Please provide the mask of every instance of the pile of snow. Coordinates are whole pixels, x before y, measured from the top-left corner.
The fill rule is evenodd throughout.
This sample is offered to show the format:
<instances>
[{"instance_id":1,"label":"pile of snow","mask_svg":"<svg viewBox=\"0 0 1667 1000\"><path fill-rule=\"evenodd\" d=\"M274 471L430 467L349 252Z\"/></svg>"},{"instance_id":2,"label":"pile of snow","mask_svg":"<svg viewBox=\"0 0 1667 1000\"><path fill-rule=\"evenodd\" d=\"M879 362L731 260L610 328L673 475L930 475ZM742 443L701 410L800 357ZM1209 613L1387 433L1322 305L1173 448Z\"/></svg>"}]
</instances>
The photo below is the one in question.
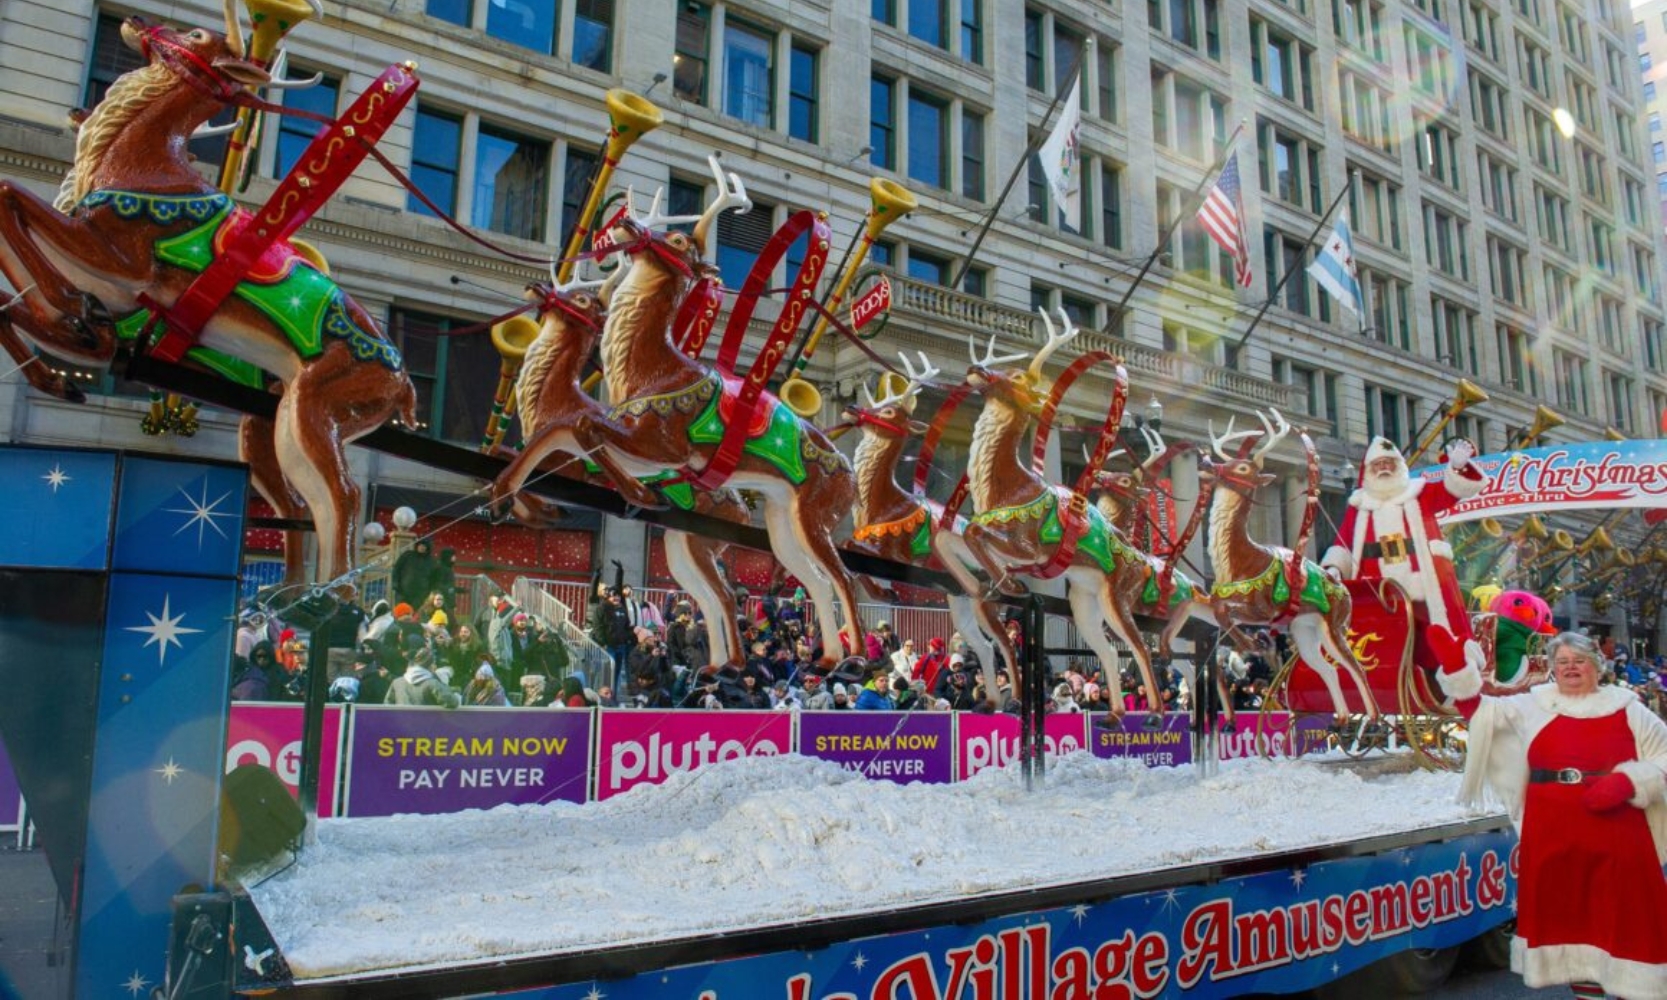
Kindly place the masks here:
<instances>
[{"instance_id":1,"label":"pile of snow","mask_svg":"<svg viewBox=\"0 0 1667 1000\"><path fill-rule=\"evenodd\" d=\"M869 781L830 762L800 756L744 757L598 803L508 807L450 815L326 820L298 864L255 889L252 894L298 978L567 952L744 927L766 926L1247 856L1441 825L1481 815L1455 803L1458 775L1418 771L1376 775L1314 761L1225 761L1217 777L1201 781L1191 768L1156 768L1079 753L1051 762L1045 783L1027 794L1017 768L984 771L965 783L930 785Z\"/></svg>"}]
</instances>

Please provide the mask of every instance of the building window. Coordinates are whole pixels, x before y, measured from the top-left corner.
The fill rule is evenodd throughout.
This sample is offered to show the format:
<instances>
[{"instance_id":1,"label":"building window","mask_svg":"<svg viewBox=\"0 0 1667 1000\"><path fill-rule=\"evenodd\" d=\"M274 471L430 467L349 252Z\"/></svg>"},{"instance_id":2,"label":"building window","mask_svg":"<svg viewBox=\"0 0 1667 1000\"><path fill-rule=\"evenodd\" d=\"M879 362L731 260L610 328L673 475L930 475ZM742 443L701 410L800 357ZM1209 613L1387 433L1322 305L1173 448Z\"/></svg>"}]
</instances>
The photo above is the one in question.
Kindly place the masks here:
<instances>
[{"instance_id":1,"label":"building window","mask_svg":"<svg viewBox=\"0 0 1667 1000\"><path fill-rule=\"evenodd\" d=\"M1332 4L1334 33L1341 43L1381 63L1385 61L1381 31L1382 5L1372 0L1335 0Z\"/></svg>"},{"instance_id":2,"label":"building window","mask_svg":"<svg viewBox=\"0 0 1667 1000\"><path fill-rule=\"evenodd\" d=\"M949 165L948 104L942 99L917 89L911 89L908 101L908 176L912 179L934 187L947 188L949 181Z\"/></svg>"},{"instance_id":3,"label":"building window","mask_svg":"<svg viewBox=\"0 0 1667 1000\"><path fill-rule=\"evenodd\" d=\"M1201 53L1214 60L1220 60L1222 51L1219 0L1148 0L1148 20L1151 28L1168 36L1172 41Z\"/></svg>"},{"instance_id":4,"label":"building window","mask_svg":"<svg viewBox=\"0 0 1667 1000\"><path fill-rule=\"evenodd\" d=\"M1043 14L1033 9L1026 7L1024 24L1025 68L1025 80L1028 88L1040 91L1045 89L1044 30Z\"/></svg>"},{"instance_id":5,"label":"building window","mask_svg":"<svg viewBox=\"0 0 1667 1000\"><path fill-rule=\"evenodd\" d=\"M1633 381L1620 373L1606 373L1607 401L1611 424L1618 430L1626 431L1632 425L1633 399Z\"/></svg>"},{"instance_id":6,"label":"building window","mask_svg":"<svg viewBox=\"0 0 1667 1000\"><path fill-rule=\"evenodd\" d=\"M1552 322L1565 331L1573 332L1581 329L1581 306L1574 293L1575 285L1571 275L1561 268L1546 264L1543 270L1546 295L1546 308Z\"/></svg>"},{"instance_id":7,"label":"building window","mask_svg":"<svg viewBox=\"0 0 1667 1000\"><path fill-rule=\"evenodd\" d=\"M1199 84L1154 64L1152 71L1152 96L1154 137L1159 145L1201 162L1211 162L1224 146L1226 135L1227 100Z\"/></svg>"},{"instance_id":8,"label":"building window","mask_svg":"<svg viewBox=\"0 0 1667 1000\"><path fill-rule=\"evenodd\" d=\"M1349 191L1350 218L1356 235L1395 250L1402 250L1401 191L1399 186L1384 179L1364 172L1351 163L1348 168L1357 179Z\"/></svg>"},{"instance_id":9,"label":"building window","mask_svg":"<svg viewBox=\"0 0 1667 1000\"><path fill-rule=\"evenodd\" d=\"M772 235L775 227L774 206L755 201L753 209L744 215L727 212L718 217L716 260L725 286L732 288L741 288L762 250Z\"/></svg>"},{"instance_id":10,"label":"building window","mask_svg":"<svg viewBox=\"0 0 1667 1000\"><path fill-rule=\"evenodd\" d=\"M1517 37L1520 77L1532 91L1548 101L1551 99L1551 65L1549 51L1520 34Z\"/></svg>"},{"instance_id":11,"label":"building window","mask_svg":"<svg viewBox=\"0 0 1667 1000\"><path fill-rule=\"evenodd\" d=\"M1318 213L1322 210L1320 151L1307 140L1285 131L1265 120L1259 120L1257 129L1259 177L1262 190L1289 204Z\"/></svg>"},{"instance_id":12,"label":"building window","mask_svg":"<svg viewBox=\"0 0 1667 1000\"><path fill-rule=\"evenodd\" d=\"M962 131L961 156L961 194L965 197L981 201L985 195L985 118L983 114L963 108L961 113Z\"/></svg>"},{"instance_id":13,"label":"building window","mask_svg":"<svg viewBox=\"0 0 1667 1000\"><path fill-rule=\"evenodd\" d=\"M1636 293L1653 303L1660 304L1660 284L1657 276L1656 261L1653 252L1647 248L1630 244L1629 249L1632 261L1634 285Z\"/></svg>"},{"instance_id":14,"label":"building window","mask_svg":"<svg viewBox=\"0 0 1667 1000\"><path fill-rule=\"evenodd\" d=\"M1488 153L1478 151L1478 170L1484 207L1495 214L1517 224L1521 219L1518 208L1516 171L1505 162Z\"/></svg>"},{"instance_id":15,"label":"building window","mask_svg":"<svg viewBox=\"0 0 1667 1000\"><path fill-rule=\"evenodd\" d=\"M1617 266L1614 250L1614 232L1613 227L1597 219L1588 217L1588 232L1591 262L1600 270L1611 277L1616 274Z\"/></svg>"},{"instance_id":16,"label":"building window","mask_svg":"<svg viewBox=\"0 0 1667 1000\"><path fill-rule=\"evenodd\" d=\"M1315 108L1312 81L1313 49L1257 18L1251 18L1252 44L1252 75L1254 80L1275 95L1311 111Z\"/></svg>"},{"instance_id":17,"label":"building window","mask_svg":"<svg viewBox=\"0 0 1667 1000\"><path fill-rule=\"evenodd\" d=\"M1540 238L1568 255L1573 253L1571 230L1569 223L1569 202L1549 189L1536 184L1534 188L1536 199L1536 222Z\"/></svg>"},{"instance_id":18,"label":"building window","mask_svg":"<svg viewBox=\"0 0 1667 1000\"><path fill-rule=\"evenodd\" d=\"M1065 292L1060 292L1060 307L1077 327L1088 329L1097 328L1097 304L1095 300Z\"/></svg>"},{"instance_id":19,"label":"building window","mask_svg":"<svg viewBox=\"0 0 1667 1000\"><path fill-rule=\"evenodd\" d=\"M1100 163L1100 227L1098 235L1101 243L1109 248L1121 250L1123 246L1122 227L1122 201L1121 168L1103 159Z\"/></svg>"},{"instance_id":20,"label":"building window","mask_svg":"<svg viewBox=\"0 0 1667 1000\"><path fill-rule=\"evenodd\" d=\"M1416 426L1414 407L1411 400L1403 394L1367 383L1366 388L1367 437L1383 436L1393 442L1405 442L1407 429Z\"/></svg>"},{"instance_id":21,"label":"building window","mask_svg":"<svg viewBox=\"0 0 1667 1000\"><path fill-rule=\"evenodd\" d=\"M915 38L939 48L947 48L946 19L945 0L908 0L908 33Z\"/></svg>"},{"instance_id":22,"label":"building window","mask_svg":"<svg viewBox=\"0 0 1667 1000\"><path fill-rule=\"evenodd\" d=\"M522 47L546 54L553 53L557 18L556 4L552 2L528 2L524 0L509 0L509 2L488 2L486 6L486 33L492 36Z\"/></svg>"},{"instance_id":23,"label":"building window","mask_svg":"<svg viewBox=\"0 0 1667 1000\"><path fill-rule=\"evenodd\" d=\"M110 86L121 76L146 65L145 57L124 43L121 34L122 18L113 15L100 13L97 21L92 53L83 94L83 107L93 108L104 99Z\"/></svg>"},{"instance_id":24,"label":"building window","mask_svg":"<svg viewBox=\"0 0 1667 1000\"><path fill-rule=\"evenodd\" d=\"M1389 155L1394 155L1396 131L1393 125L1391 96L1388 92L1350 71L1339 70L1340 91L1338 105L1342 127L1345 133L1358 141Z\"/></svg>"},{"instance_id":25,"label":"building window","mask_svg":"<svg viewBox=\"0 0 1667 1000\"><path fill-rule=\"evenodd\" d=\"M1480 361L1476 330L1477 314L1461 305L1438 296L1431 296L1431 308L1434 330L1434 343L1437 360L1473 375L1480 375Z\"/></svg>"},{"instance_id":26,"label":"building window","mask_svg":"<svg viewBox=\"0 0 1667 1000\"><path fill-rule=\"evenodd\" d=\"M1497 237L1489 235L1487 242L1490 285L1492 293L1496 298L1523 308L1529 308L1528 291L1525 283L1527 251Z\"/></svg>"},{"instance_id":27,"label":"building window","mask_svg":"<svg viewBox=\"0 0 1667 1000\"><path fill-rule=\"evenodd\" d=\"M1486 58L1497 64L1501 61L1497 23L1497 16L1483 0L1469 0L1464 11L1464 30L1466 41Z\"/></svg>"},{"instance_id":28,"label":"building window","mask_svg":"<svg viewBox=\"0 0 1667 1000\"><path fill-rule=\"evenodd\" d=\"M910 247L906 271L909 278L930 284L947 287L953 272L953 262L950 258Z\"/></svg>"},{"instance_id":29,"label":"building window","mask_svg":"<svg viewBox=\"0 0 1667 1000\"><path fill-rule=\"evenodd\" d=\"M1334 422L1336 418L1336 390L1337 376L1294 361L1276 356L1273 360L1273 377L1276 382L1301 389L1305 394L1305 413L1309 416Z\"/></svg>"},{"instance_id":30,"label":"building window","mask_svg":"<svg viewBox=\"0 0 1667 1000\"><path fill-rule=\"evenodd\" d=\"M574 63L605 73L612 70L612 31L614 15L614 0L576 0L574 23L574 35L571 58Z\"/></svg>"},{"instance_id":31,"label":"building window","mask_svg":"<svg viewBox=\"0 0 1667 1000\"><path fill-rule=\"evenodd\" d=\"M1095 51L1096 65L1096 79L1098 114L1102 120L1114 123L1118 121L1117 88L1118 57L1119 49L1117 44L1106 38L1100 38L1097 43Z\"/></svg>"},{"instance_id":32,"label":"building window","mask_svg":"<svg viewBox=\"0 0 1667 1000\"><path fill-rule=\"evenodd\" d=\"M1599 338L1603 346L1612 353L1622 354L1626 353L1621 341L1621 333L1623 326L1622 307L1619 301L1608 295L1597 294L1593 296L1596 308Z\"/></svg>"},{"instance_id":33,"label":"building window","mask_svg":"<svg viewBox=\"0 0 1667 1000\"><path fill-rule=\"evenodd\" d=\"M1452 95L1455 79L1453 64L1454 60L1447 41L1434 38L1409 21L1403 23L1409 70L1410 81L1414 88L1431 98L1445 103Z\"/></svg>"},{"instance_id":34,"label":"building window","mask_svg":"<svg viewBox=\"0 0 1667 1000\"><path fill-rule=\"evenodd\" d=\"M474 161L471 221L474 226L535 241L543 240L550 144L528 138L503 129L482 125L478 131Z\"/></svg>"},{"instance_id":35,"label":"building window","mask_svg":"<svg viewBox=\"0 0 1667 1000\"><path fill-rule=\"evenodd\" d=\"M1366 301L1365 305L1372 324L1361 332L1380 342L1406 350L1411 350L1411 313L1408 283L1395 277L1365 268L1358 268L1358 277Z\"/></svg>"},{"instance_id":36,"label":"building window","mask_svg":"<svg viewBox=\"0 0 1667 1000\"><path fill-rule=\"evenodd\" d=\"M284 178L293 168L321 128L321 123L296 116L278 116L274 170L274 177ZM285 107L333 118L336 114L340 87L340 79L327 76L315 87L284 91L282 99Z\"/></svg>"},{"instance_id":37,"label":"building window","mask_svg":"<svg viewBox=\"0 0 1667 1000\"><path fill-rule=\"evenodd\" d=\"M1589 197L1603 205L1608 206L1609 200L1605 161L1602 154L1583 143L1577 141L1576 146L1583 192Z\"/></svg>"},{"instance_id":38,"label":"building window","mask_svg":"<svg viewBox=\"0 0 1667 1000\"><path fill-rule=\"evenodd\" d=\"M1177 273L1184 273L1196 280L1226 287L1232 287L1234 266L1231 259L1208 234L1193 213L1180 220L1169 248L1171 268ZM1160 181L1157 186L1158 208L1158 231L1168 230L1187 201L1188 191Z\"/></svg>"},{"instance_id":39,"label":"building window","mask_svg":"<svg viewBox=\"0 0 1667 1000\"><path fill-rule=\"evenodd\" d=\"M1654 81L1646 81L1643 85L1643 101L1650 104L1656 100L1656 85Z\"/></svg>"},{"instance_id":40,"label":"building window","mask_svg":"<svg viewBox=\"0 0 1667 1000\"><path fill-rule=\"evenodd\" d=\"M1426 202L1424 208L1426 263L1453 278L1469 280L1467 241L1467 225L1448 209Z\"/></svg>"},{"instance_id":41,"label":"building window","mask_svg":"<svg viewBox=\"0 0 1667 1000\"><path fill-rule=\"evenodd\" d=\"M1425 119L1419 122L1420 133L1419 168L1421 172L1445 184L1455 190L1462 190L1462 180L1459 163L1459 137L1455 129L1437 121Z\"/></svg>"},{"instance_id":42,"label":"building window","mask_svg":"<svg viewBox=\"0 0 1667 1000\"><path fill-rule=\"evenodd\" d=\"M474 321L449 317L394 307L389 313L388 334L402 352L405 368L416 390L418 422L415 432L439 440L474 443L483 432L493 401L483 387L493 385L502 362L487 336L445 336L448 330Z\"/></svg>"},{"instance_id":43,"label":"building window","mask_svg":"<svg viewBox=\"0 0 1667 1000\"><path fill-rule=\"evenodd\" d=\"M460 169L462 118L421 105L418 109L413 133L411 177L416 186L442 212L448 215L455 214ZM430 215L435 214L412 193L406 206L412 211Z\"/></svg>"},{"instance_id":44,"label":"building window","mask_svg":"<svg viewBox=\"0 0 1667 1000\"><path fill-rule=\"evenodd\" d=\"M1583 415L1590 413L1587 385L1587 362L1585 358L1573 353L1560 350L1553 350L1553 367L1556 381L1555 385L1557 404L1567 412Z\"/></svg>"},{"instance_id":45,"label":"building window","mask_svg":"<svg viewBox=\"0 0 1667 1000\"><path fill-rule=\"evenodd\" d=\"M1478 126L1491 135L1505 141L1509 141L1509 131L1508 127L1509 109L1505 96L1504 87L1487 76L1473 71L1469 77L1472 115Z\"/></svg>"},{"instance_id":46,"label":"building window","mask_svg":"<svg viewBox=\"0 0 1667 1000\"><path fill-rule=\"evenodd\" d=\"M897 162L895 138L896 134L895 82L888 78L875 75L871 80L870 160L873 165L885 169L895 169Z\"/></svg>"},{"instance_id":47,"label":"building window","mask_svg":"<svg viewBox=\"0 0 1667 1000\"><path fill-rule=\"evenodd\" d=\"M427 0L426 11L428 15L444 21L465 27L471 26L473 18L473 7L472 0Z\"/></svg>"},{"instance_id":48,"label":"building window","mask_svg":"<svg viewBox=\"0 0 1667 1000\"><path fill-rule=\"evenodd\" d=\"M569 146L567 150L563 175L563 192L561 226L564 239L575 231L599 161L595 155ZM671 191L671 197L674 202L671 211L676 211L675 201L678 196L678 184L674 181ZM701 204L697 187L695 203L690 214L699 214Z\"/></svg>"},{"instance_id":49,"label":"building window","mask_svg":"<svg viewBox=\"0 0 1667 1000\"><path fill-rule=\"evenodd\" d=\"M696 2L689 2L678 5L673 76L675 94L682 99L701 104L706 102L711 11L708 5Z\"/></svg>"},{"instance_id":50,"label":"building window","mask_svg":"<svg viewBox=\"0 0 1667 1000\"><path fill-rule=\"evenodd\" d=\"M773 73L771 37L738 21L728 20L724 30L724 113L764 129L773 126Z\"/></svg>"},{"instance_id":51,"label":"building window","mask_svg":"<svg viewBox=\"0 0 1667 1000\"><path fill-rule=\"evenodd\" d=\"M1233 346L1229 338L1224 338L1221 333L1190 328L1171 321L1164 321L1162 328L1164 349L1171 353L1188 356L1204 364L1219 367L1233 367L1227 363Z\"/></svg>"},{"instance_id":52,"label":"building window","mask_svg":"<svg viewBox=\"0 0 1667 1000\"><path fill-rule=\"evenodd\" d=\"M962 58L976 65L983 65L983 39L981 7L983 0L960 0L960 54Z\"/></svg>"},{"instance_id":53,"label":"building window","mask_svg":"<svg viewBox=\"0 0 1667 1000\"><path fill-rule=\"evenodd\" d=\"M1532 341L1528 332L1500 323L1496 328L1503 378L1508 386L1530 396L1539 396L1538 372L1533 361Z\"/></svg>"},{"instance_id":54,"label":"building window","mask_svg":"<svg viewBox=\"0 0 1667 1000\"><path fill-rule=\"evenodd\" d=\"M1555 174L1561 174L1561 136L1550 118L1531 109L1525 109L1530 151L1535 161L1541 168Z\"/></svg>"},{"instance_id":55,"label":"building window","mask_svg":"<svg viewBox=\"0 0 1667 1000\"><path fill-rule=\"evenodd\" d=\"M871 19L894 27L897 23L896 0L871 0Z\"/></svg>"},{"instance_id":56,"label":"building window","mask_svg":"<svg viewBox=\"0 0 1667 1000\"><path fill-rule=\"evenodd\" d=\"M1282 277L1290 275L1280 291L1277 303L1294 312L1326 321L1330 320L1331 302L1329 295L1313 293L1310 288L1311 280L1306 273L1307 259L1307 245L1303 240L1270 226L1264 226L1264 259L1266 263L1266 288L1269 295L1274 295Z\"/></svg>"},{"instance_id":57,"label":"building window","mask_svg":"<svg viewBox=\"0 0 1667 1000\"><path fill-rule=\"evenodd\" d=\"M789 96L789 136L812 143L819 142L819 53L815 50L796 44L790 49Z\"/></svg>"},{"instance_id":58,"label":"building window","mask_svg":"<svg viewBox=\"0 0 1667 1000\"><path fill-rule=\"evenodd\" d=\"M1641 317L1640 324L1646 364L1651 371L1661 372L1667 369L1667 327L1660 321Z\"/></svg>"}]
</instances>

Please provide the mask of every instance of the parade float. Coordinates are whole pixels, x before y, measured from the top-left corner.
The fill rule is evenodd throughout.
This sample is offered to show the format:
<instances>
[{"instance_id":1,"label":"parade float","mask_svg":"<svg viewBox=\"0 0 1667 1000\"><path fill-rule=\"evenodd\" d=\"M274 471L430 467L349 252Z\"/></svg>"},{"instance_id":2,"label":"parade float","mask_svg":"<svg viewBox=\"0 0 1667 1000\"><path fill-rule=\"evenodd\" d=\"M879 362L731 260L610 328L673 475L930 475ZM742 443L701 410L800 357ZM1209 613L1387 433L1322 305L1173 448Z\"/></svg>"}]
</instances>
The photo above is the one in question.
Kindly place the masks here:
<instances>
[{"instance_id":1,"label":"parade float","mask_svg":"<svg viewBox=\"0 0 1667 1000\"><path fill-rule=\"evenodd\" d=\"M813 210L791 215L737 290L723 288L708 257L717 217L749 208L742 175L714 161L715 197L696 218L605 206L610 169L660 116L641 96L610 93L608 156L551 278L490 326L505 365L482 452L441 445L388 426L411 418L412 388L395 348L294 233L363 160L389 164L374 144L419 86L416 66L394 64L318 135L265 204L246 210L188 165L185 140L217 111L237 106L245 140L263 114L291 113L262 99L285 34L315 11L279 0L254 0L250 41L229 3L226 35L129 22L123 34L149 61L82 120L75 164L56 206L0 183L0 267L18 293L0 315L0 338L36 390L72 399L74 388L32 361L35 347L85 364L113 365L179 399L157 408L152 425L188 429L190 399L247 413L242 466L111 452L6 447L0 462L19 481L43 480L51 496L22 503L0 549L7 577L4 662L62 661L68 690L22 692L0 710L0 726L74 921L75 994L108 995L114 983L180 996L283 991L312 996L438 996L519 991L551 997L693 995L876 996L1226 995L1311 987L1395 954L1451 954L1509 919L1511 839L1503 817L1449 813L1268 840L1246 812L1244 838L1194 850L1195 826L1174 825L1164 847L1062 875L937 885L772 922L753 907L611 937L484 937L473 952L408 949L403 959L319 960L299 935L337 920L315 894L344 853L366 860L353 830L444 840L449 834L415 831L411 797L377 800L375 769L385 747L464 747L463 756L539 758L479 763L469 787L529 791L470 799L486 823L565 823L559 808L667 810L652 839L676 847L676 801L709 763L792 752L903 780L888 819L999 801L995 765L1016 759L1030 788L1049 758L1079 796L1111 795L1142 768L1064 762L1065 753L1169 742L1189 720L1144 713L1044 718L1046 614L1069 616L1115 687L1127 652L1149 708L1162 710L1154 670L1181 628L1213 628L1232 642L1250 625L1286 632L1296 647L1277 693L1317 744L1384 730L1378 717L1450 719L1427 680L1443 650L1425 635L1434 591L1408 596L1394 575L1329 570L1306 558L1318 485L1306 433L1310 512L1292 548L1256 542L1243 512L1271 478L1263 461L1293 429L1278 413L1257 414L1263 430L1212 435L1207 496L1161 558L1132 541L1152 534L1117 504L1142 478L1114 470L1129 377L1116 356L1087 351L1050 379L1045 368L1076 336L1069 319L1024 354L1001 356L994 338L959 383L941 383L929 358L898 372L874 354L880 397L849 413L862 436L854 461L839 450L801 373L823 332L851 328L839 309L862 260L829 276L830 220ZM1019 665L1020 716L906 717L868 735L805 714L574 713L516 737L467 729L497 722L469 711L418 722L377 706L324 712L324 670L311 674L296 777L313 844L279 843L303 862L255 894L240 879L275 858L244 858L259 815L288 801L225 795L227 676L246 492L253 487L287 520L309 519L319 554L305 583L298 530L289 549L285 612L324 629L359 581L354 555L362 504L343 451L355 442L481 479L499 511L546 524L566 505L653 521L673 533L674 574L708 615L734 620L720 561L725 544L767 549L809 591L829 662L861 644L856 578L902 580L951 592L969 639ZM1434 481L1467 464L1481 485L1444 510L1448 522L1580 508L1661 507L1667 460L1650 441L1467 455L1418 477ZM1095 366L1110 386L1109 407L1081 477L1053 483L1042 459L1066 391ZM1533 591L1532 568L1590 558L1593 578L1613 583L1656 560L1653 550L1615 555L1607 533L1568 543L1525 522L1516 562L1498 575ZM1531 634L1548 616L1526 596L1498 594L1475 649L1504 663L1495 680L1517 686L1535 676ZM967 474L945 502L927 499L924 478L956 407L977 400ZM1193 730L1206 783L1219 755L1212 657L1201 658ZM876 181L863 247L916 203L899 185ZM837 803L830 774L748 763L726 774L807 781ZM440 768L389 767L382 776L414 794L445 790ZM1177 563L1205 518L1212 584L1186 577ZM179 493L192 500L193 549L164 528ZM1226 793L1256 800L1293 781L1268 770ZM747 343L756 306L768 295L782 302L761 343ZM1026 615L1022 646L1013 649L995 614L1004 602ZM901 440L923 433L912 489L900 486ZM1505 531L1495 522L1465 535L1471 555L1491 555ZM1176 785L1171 809L1190 821L1211 818L1181 803L1223 785ZM1262 718L1253 754L1302 728ZM814 827L829 817L804 803L774 815ZM1350 555L1394 559L1389 531ZM318 828L318 816L345 815L389 825ZM589 260L616 268L596 286L574 278ZM967 799L928 795L927 766ZM914 411L926 388L944 401L929 423ZM610 919L596 894L561 903ZM599 349L604 403L582 363ZM519 417L524 447L503 448L504 429ZM777 371L814 315L786 380ZM785 290L769 283L796 247ZM716 655L739 656L738 637L723 635ZM1036 592L1061 579L1066 599ZM679 913L704 900L693 884ZM854 510L854 539L836 534Z\"/></svg>"}]
</instances>

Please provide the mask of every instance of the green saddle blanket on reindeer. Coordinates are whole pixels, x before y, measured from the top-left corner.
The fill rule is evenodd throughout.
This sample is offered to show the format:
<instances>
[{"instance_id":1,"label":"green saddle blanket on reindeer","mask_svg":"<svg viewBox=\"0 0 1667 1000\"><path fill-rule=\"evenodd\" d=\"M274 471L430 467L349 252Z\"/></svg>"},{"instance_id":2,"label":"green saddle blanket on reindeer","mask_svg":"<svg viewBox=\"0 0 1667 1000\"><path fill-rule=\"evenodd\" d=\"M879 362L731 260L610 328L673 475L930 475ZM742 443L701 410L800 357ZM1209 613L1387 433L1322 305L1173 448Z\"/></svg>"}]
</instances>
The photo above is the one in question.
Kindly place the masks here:
<instances>
[{"instance_id":1,"label":"green saddle blanket on reindeer","mask_svg":"<svg viewBox=\"0 0 1667 1000\"><path fill-rule=\"evenodd\" d=\"M280 243L256 260L232 293L258 310L284 335L302 358L309 359L323 352L325 337L346 341L356 360L377 362L397 372L403 364L399 350L381 336L354 323L346 307L345 295L336 283L285 243ZM141 218L158 225L172 225L183 220L198 223L185 232L158 240L153 250L158 261L196 273L206 270L244 215L226 194L163 195L100 189L88 195L78 204L77 211L107 206L123 219ZM233 381L258 388L265 383L259 367L199 345L189 350L186 356ZM149 311L142 309L117 319L117 335L126 339L137 338L153 319Z\"/></svg>"}]
</instances>

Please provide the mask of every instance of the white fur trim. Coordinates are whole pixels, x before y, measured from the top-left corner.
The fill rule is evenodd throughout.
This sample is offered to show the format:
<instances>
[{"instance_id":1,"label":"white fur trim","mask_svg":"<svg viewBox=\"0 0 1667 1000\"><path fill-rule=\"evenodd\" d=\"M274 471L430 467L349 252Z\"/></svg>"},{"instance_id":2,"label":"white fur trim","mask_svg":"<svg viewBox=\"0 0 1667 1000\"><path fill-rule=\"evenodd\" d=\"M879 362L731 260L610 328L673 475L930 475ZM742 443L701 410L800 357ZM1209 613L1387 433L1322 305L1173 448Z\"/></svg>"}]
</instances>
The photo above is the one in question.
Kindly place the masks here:
<instances>
[{"instance_id":1,"label":"white fur trim","mask_svg":"<svg viewBox=\"0 0 1667 1000\"><path fill-rule=\"evenodd\" d=\"M1482 492L1488 481L1476 466L1468 464L1460 468L1446 467L1443 476L1443 484L1454 497L1460 500L1468 499Z\"/></svg>"},{"instance_id":2,"label":"white fur trim","mask_svg":"<svg viewBox=\"0 0 1667 1000\"><path fill-rule=\"evenodd\" d=\"M1554 681L1531 687L1530 692L1539 706L1548 713L1581 719L1599 718L1624 709L1628 703L1638 699L1632 691L1613 685L1601 686L1593 693L1583 696L1570 697L1559 693Z\"/></svg>"},{"instance_id":3,"label":"white fur trim","mask_svg":"<svg viewBox=\"0 0 1667 1000\"><path fill-rule=\"evenodd\" d=\"M1351 579L1356 576L1357 568L1353 553L1348 549L1340 545L1333 545L1327 550L1321 561L1322 567L1330 568L1335 567L1343 579Z\"/></svg>"},{"instance_id":4,"label":"white fur trim","mask_svg":"<svg viewBox=\"0 0 1667 1000\"><path fill-rule=\"evenodd\" d=\"M1639 808L1644 808L1652 802L1661 801L1667 794L1667 776L1657 764L1636 760L1620 763L1614 768L1614 772L1626 775L1632 782L1635 790L1634 796L1629 800L1629 804Z\"/></svg>"},{"instance_id":5,"label":"white fur trim","mask_svg":"<svg viewBox=\"0 0 1667 1000\"><path fill-rule=\"evenodd\" d=\"M1466 700L1478 696L1483 691L1483 678L1476 666L1467 662L1463 669L1451 672L1442 669L1436 673L1437 681L1443 692L1456 701Z\"/></svg>"},{"instance_id":6,"label":"white fur trim","mask_svg":"<svg viewBox=\"0 0 1667 1000\"><path fill-rule=\"evenodd\" d=\"M1529 947L1524 939L1519 936L1512 939L1511 968L1522 975L1527 986L1534 988L1583 981L1596 981L1608 994L1632 998L1667 997L1667 965L1656 965L1614 957L1596 945L1572 944Z\"/></svg>"},{"instance_id":7,"label":"white fur trim","mask_svg":"<svg viewBox=\"0 0 1667 1000\"><path fill-rule=\"evenodd\" d=\"M1399 507L1416 499L1423 490L1425 483L1424 479L1415 479L1403 490L1389 497L1379 498L1371 496L1364 487L1357 489L1351 496L1349 504L1365 511L1373 511L1388 507Z\"/></svg>"}]
</instances>

